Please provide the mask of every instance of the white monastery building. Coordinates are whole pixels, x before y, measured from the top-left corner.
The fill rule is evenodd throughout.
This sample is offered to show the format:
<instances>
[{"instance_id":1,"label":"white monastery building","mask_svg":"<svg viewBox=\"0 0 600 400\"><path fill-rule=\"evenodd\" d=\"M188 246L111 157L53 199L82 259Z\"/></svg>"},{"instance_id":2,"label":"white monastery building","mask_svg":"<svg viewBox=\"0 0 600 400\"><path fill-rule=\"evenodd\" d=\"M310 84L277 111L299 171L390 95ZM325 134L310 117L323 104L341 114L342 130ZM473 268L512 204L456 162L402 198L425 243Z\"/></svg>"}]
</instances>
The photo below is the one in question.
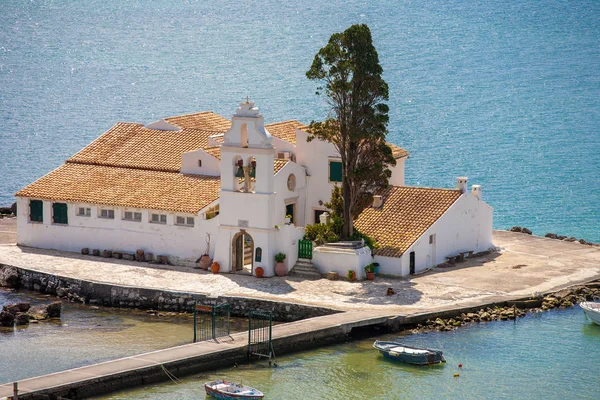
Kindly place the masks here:
<instances>
[{"instance_id":1,"label":"white monastery building","mask_svg":"<svg viewBox=\"0 0 600 400\"><path fill-rule=\"evenodd\" d=\"M155 255L165 255L172 264L192 266L205 252L220 265L220 272L254 274L257 267L262 267L266 276L274 275L275 253L286 253L286 269L291 270L298 259L299 245L306 225L320 222L334 185L341 180L341 162L335 148L329 143L315 139L309 142L306 126L295 120L264 125L264 119L252 101L242 103L230 120L209 111L166 118L150 124L118 123L59 167L18 192L18 245L78 252L83 248L132 253L139 249ZM372 262L380 263L379 273L400 276L410 275L441 263L463 252L482 252L492 247L492 208L483 201L481 187L475 184L468 191L467 178L458 178L455 189L424 188L404 186L404 163L410 153L390 143L397 164L393 168L389 189L374 198L373 205L365 209L354 223L360 231L376 239L380 247L372 252L366 247L352 251L325 246L314 248L313 263L321 274L334 270L345 276L350 268L363 277L363 267Z\"/></svg>"}]
</instances>

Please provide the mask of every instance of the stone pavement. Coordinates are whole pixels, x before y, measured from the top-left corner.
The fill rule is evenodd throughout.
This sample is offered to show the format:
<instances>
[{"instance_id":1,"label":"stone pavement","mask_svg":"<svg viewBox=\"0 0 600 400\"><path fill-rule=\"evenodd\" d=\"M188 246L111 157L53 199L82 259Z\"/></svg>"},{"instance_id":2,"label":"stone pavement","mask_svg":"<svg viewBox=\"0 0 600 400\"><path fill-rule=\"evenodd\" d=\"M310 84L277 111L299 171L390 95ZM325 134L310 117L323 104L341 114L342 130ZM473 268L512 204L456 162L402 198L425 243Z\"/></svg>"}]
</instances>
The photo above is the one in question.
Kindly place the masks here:
<instances>
[{"instance_id":1,"label":"stone pavement","mask_svg":"<svg viewBox=\"0 0 600 400\"><path fill-rule=\"evenodd\" d=\"M494 231L494 243L501 251L466 261L449 268L436 268L424 274L403 279L379 277L374 281L361 281L357 282L320 280L310 281L292 277L255 278L251 276L228 274L214 274L186 267L155 265L122 260L100 258L72 253L0 244L0 263L66 277L110 284L216 295L239 296L275 300L327 307L343 310L371 310L377 313L406 313L423 312L526 296L557 290L569 285L600 279L600 247L583 245L505 231ZM386 296L386 288L394 288L396 295Z\"/></svg>"}]
</instances>

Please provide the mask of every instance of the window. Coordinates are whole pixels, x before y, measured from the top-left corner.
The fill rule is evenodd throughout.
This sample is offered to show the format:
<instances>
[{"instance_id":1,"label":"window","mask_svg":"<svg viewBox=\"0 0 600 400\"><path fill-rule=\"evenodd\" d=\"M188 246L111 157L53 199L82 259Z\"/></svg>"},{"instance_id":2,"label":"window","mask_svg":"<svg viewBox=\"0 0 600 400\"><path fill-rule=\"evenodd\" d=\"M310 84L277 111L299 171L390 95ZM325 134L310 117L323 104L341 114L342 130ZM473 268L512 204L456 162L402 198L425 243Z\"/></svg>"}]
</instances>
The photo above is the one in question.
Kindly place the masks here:
<instances>
[{"instance_id":1,"label":"window","mask_svg":"<svg viewBox=\"0 0 600 400\"><path fill-rule=\"evenodd\" d=\"M194 217L189 217L177 216L176 219L176 224L179 225L190 226L194 226Z\"/></svg>"},{"instance_id":2,"label":"window","mask_svg":"<svg viewBox=\"0 0 600 400\"><path fill-rule=\"evenodd\" d=\"M53 223L56 224L68 224L68 211L67 204L65 203L53 203Z\"/></svg>"},{"instance_id":3,"label":"window","mask_svg":"<svg viewBox=\"0 0 600 400\"><path fill-rule=\"evenodd\" d=\"M43 221L43 201L39 200L30 200L30 222L37 222L42 223Z\"/></svg>"},{"instance_id":4,"label":"window","mask_svg":"<svg viewBox=\"0 0 600 400\"><path fill-rule=\"evenodd\" d=\"M114 210L110 209L101 209L100 212L100 218L110 219L114 219Z\"/></svg>"},{"instance_id":5,"label":"window","mask_svg":"<svg viewBox=\"0 0 600 400\"><path fill-rule=\"evenodd\" d=\"M80 216L90 217L91 215L91 208L82 207L78 207L77 211L77 215Z\"/></svg>"},{"instance_id":6,"label":"window","mask_svg":"<svg viewBox=\"0 0 600 400\"><path fill-rule=\"evenodd\" d=\"M202 167L202 161L200 158L198 161L198 167Z\"/></svg>"},{"instance_id":7,"label":"window","mask_svg":"<svg viewBox=\"0 0 600 400\"><path fill-rule=\"evenodd\" d=\"M142 217L142 213L140 212L125 211L123 219L125 220L132 221L141 221Z\"/></svg>"},{"instance_id":8,"label":"window","mask_svg":"<svg viewBox=\"0 0 600 400\"><path fill-rule=\"evenodd\" d=\"M151 222L154 223L166 224L167 222L167 216L163 214L152 214L151 217Z\"/></svg>"},{"instance_id":9,"label":"window","mask_svg":"<svg viewBox=\"0 0 600 400\"><path fill-rule=\"evenodd\" d=\"M329 181L332 182L341 182L342 180L342 165L341 161L329 161Z\"/></svg>"},{"instance_id":10,"label":"window","mask_svg":"<svg viewBox=\"0 0 600 400\"><path fill-rule=\"evenodd\" d=\"M205 217L206 220L209 220L219 215L220 211L220 206L217 204L215 207L209 208L210 209L206 212Z\"/></svg>"},{"instance_id":11,"label":"window","mask_svg":"<svg viewBox=\"0 0 600 400\"><path fill-rule=\"evenodd\" d=\"M314 213L314 223L316 224L320 223L320 215L326 212L326 210L315 210Z\"/></svg>"}]
</instances>

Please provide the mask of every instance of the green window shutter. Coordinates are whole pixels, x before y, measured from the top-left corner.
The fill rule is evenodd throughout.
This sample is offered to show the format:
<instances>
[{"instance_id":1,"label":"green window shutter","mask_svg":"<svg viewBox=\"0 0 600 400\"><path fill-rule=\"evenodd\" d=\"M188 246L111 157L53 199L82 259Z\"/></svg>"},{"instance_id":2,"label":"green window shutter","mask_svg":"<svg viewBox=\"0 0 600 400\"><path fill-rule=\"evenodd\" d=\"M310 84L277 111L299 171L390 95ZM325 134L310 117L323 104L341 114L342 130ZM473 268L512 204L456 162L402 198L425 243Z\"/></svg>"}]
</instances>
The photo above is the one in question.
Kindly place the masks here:
<instances>
[{"instance_id":1,"label":"green window shutter","mask_svg":"<svg viewBox=\"0 0 600 400\"><path fill-rule=\"evenodd\" d=\"M30 200L30 221L33 222L43 222L43 201L39 200Z\"/></svg>"},{"instance_id":2,"label":"green window shutter","mask_svg":"<svg viewBox=\"0 0 600 400\"><path fill-rule=\"evenodd\" d=\"M341 182L342 180L342 163L339 161L330 161L329 164L329 181L332 182Z\"/></svg>"},{"instance_id":3,"label":"green window shutter","mask_svg":"<svg viewBox=\"0 0 600 400\"><path fill-rule=\"evenodd\" d=\"M57 224L68 224L67 209L67 204L65 203L53 203L53 222Z\"/></svg>"}]
</instances>

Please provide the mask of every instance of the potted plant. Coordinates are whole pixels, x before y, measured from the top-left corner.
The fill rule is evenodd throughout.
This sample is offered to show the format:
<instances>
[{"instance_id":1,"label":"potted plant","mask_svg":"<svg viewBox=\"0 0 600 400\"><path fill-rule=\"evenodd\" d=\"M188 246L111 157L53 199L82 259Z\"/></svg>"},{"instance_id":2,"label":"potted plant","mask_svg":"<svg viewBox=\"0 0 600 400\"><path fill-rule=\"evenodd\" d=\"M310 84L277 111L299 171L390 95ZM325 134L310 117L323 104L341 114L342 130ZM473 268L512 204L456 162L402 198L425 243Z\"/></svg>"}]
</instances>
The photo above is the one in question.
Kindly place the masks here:
<instances>
[{"instance_id":1,"label":"potted plant","mask_svg":"<svg viewBox=\"0 0 600 400\"><path fill-rule=\"evenodd\" d=\"M286 224L290 224L292 219L292 215L289 215L289 214L285 216L285 222Z\"/></svg>"},{"instance_id":2,"label":"potted plant","mask_svg":"<svg viewBox=\"0 0 600 400\"><path fill-rule=\"evenodd\" d=\"M275 272L277 276L285 276L286 272L286 267L284 262L286 258L286 254L280 252L275 255L275 263L276 261L275 268Z\"/></svg>"},{"instance_id":3,"label":"potted plant","mask_svg":"<svg viewBox=\"0 0 600 400\"><path fill-rule=\"evenodd\" d=\"M217 274L219 272L220 268L220 264L217 262L213 262L211 268L213 274Z\"/></svg>"},{"instance_id":4,"label":"potted plant","mask_svg":"<svg viewBox=\"0 0 600 400\"><path fill-rule=\"evenodd\" d=\"M347 277L349 281L354 281L356 278L356 274L354 270L348 270Z\"/></svg>"},{"instance_id":5,"label":"potted plant","mask_svg":"<svg viewBox=\"0 0 600 400\"><path fill-rule=\"evenodd\" d=\"M259 266L260 267L255 268L255 273L256 277L261 278L262 278L264 274L264 270L263 268Z\"/></svg>"},{"instance_id":6,"label":"potted plant","mask_svg":"<svg viewBox=\"0 0 600 400\"><path fill-rule=\"evenodd\" d=\"M210 246L210 234L206 234L206 242L207 244L205 253L203 254L197 262L199 262L199 267L204 270L208 270L212 263L212 259L211 261L209 254Z\"/></svg>"},{"instance_id":7,"label":"potted plant","mask_svg":"<svg viewBox=\"0 0 600 400\"><path fill-rule=\"evenodd\" d=\"M366 275L367 280L374 280L375 274L375 268L374 264L371 263L364 267L364 268Z\"/></svg>"}]
</instances>

